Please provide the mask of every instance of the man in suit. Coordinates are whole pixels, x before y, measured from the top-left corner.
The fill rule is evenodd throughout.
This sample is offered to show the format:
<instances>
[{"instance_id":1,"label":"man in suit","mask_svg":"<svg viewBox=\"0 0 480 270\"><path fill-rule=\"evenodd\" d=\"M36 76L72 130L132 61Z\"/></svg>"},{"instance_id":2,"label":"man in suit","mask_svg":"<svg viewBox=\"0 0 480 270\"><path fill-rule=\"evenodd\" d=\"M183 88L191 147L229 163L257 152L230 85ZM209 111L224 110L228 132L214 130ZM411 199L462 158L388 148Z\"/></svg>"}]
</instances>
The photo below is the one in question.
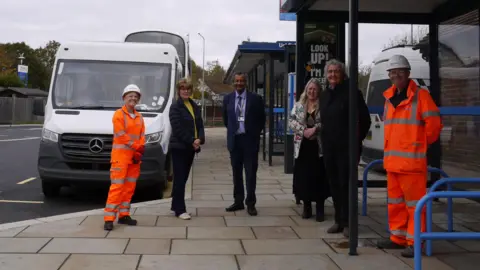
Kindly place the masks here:
<instances>
[{"instance_id":1,"label":"man in suit","mask_svg":"<svg viewBox=\"0 0 480 270\"><path fill-rule=\"evenodd\" d=\"M255 193L256 187L256 177L258 166L258 156L260 141L260 135L265 125L266 118L265 113L265 106L262 98L258 95L254 93L246 91L246 76L242 73L237 73L234 77L234 83L235 91L225 96L223 102L223 119L225 127L227 127L227 147L230 153L231 163L233 172L234 192L234 203L226 209L227 213L245 209L244 200L247 207L248 215L257 216L257 211L255 207L256 201L256 197ZM243 186L243 168L245 168L247 196L245 200L245 192Z\"/></svg>"}]
</instances>

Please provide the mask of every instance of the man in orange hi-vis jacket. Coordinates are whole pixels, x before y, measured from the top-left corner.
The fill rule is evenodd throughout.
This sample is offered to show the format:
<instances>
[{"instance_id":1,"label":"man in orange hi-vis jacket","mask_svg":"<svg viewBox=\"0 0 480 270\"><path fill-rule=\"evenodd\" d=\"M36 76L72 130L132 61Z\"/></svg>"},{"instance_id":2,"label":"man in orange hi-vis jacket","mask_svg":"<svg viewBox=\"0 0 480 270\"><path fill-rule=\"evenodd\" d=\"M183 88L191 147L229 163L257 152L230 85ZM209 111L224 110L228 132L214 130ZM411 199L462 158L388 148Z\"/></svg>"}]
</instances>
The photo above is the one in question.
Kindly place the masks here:
<instances>
[{"instance_id":1,"label":"man in orange hi-vis jacket","mask_svg":"<svg viewBox=\"0 0 480 270\"><path fill-rule=\"evenodd\" d=\"M427 147L438 140L442 127L439 110L432 98L428 90L420 88L410 77L410 65L407 59L401 55L393 55L387 63L387 70L393 85L383 93L386 100L384 110L384 167L387 172L388 208L390 235L390 239L380 240L377 244L378 248L393 249L404 249L401 254L404 257L411 258L414 254L413 249L414 227L414 212L418 201L426 194L427 180ZM425 231L425 212L422 214L422 231Z\"/></svg>"},{"instance_id":2,"label":"man in orange hi-vis jacket","mask_svg":"<svg viewBox=\"0 0 480 270\"><path fill-rule=\"evenodd\" d=\"M114 134L111 157L111 167L110 172L111 184L104 212L104 229L109 231L113 229L113 222L115 221L118 211L118 223L135 226L138 222L130 217L130 202L135 190L136 185L136 181L140 174L140 165L142 156L144 152L145 138L145 127L143 119L140 113L135 110L135 106L140 99L141 95L139 87L135 85L128 85L123 92L124 106L115 112L112 118Z\"/></svg>"}]
</instances>

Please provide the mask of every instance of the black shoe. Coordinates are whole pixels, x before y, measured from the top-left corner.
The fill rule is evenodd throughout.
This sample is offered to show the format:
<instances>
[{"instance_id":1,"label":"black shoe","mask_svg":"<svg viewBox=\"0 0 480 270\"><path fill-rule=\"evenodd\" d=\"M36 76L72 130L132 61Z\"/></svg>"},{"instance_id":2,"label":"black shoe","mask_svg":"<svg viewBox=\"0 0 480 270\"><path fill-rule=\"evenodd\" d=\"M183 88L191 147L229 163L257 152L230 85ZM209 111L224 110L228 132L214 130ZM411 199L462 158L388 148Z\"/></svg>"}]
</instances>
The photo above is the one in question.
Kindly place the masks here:
<instances>
[{"instance_id":1,"label":"black shoe","mask_svg":"<svg viewBox=\"0 0 480 270\"><path fill-rule=\"evenodd\" d=\"M112 221L106 221L104 225L104 230L110 231L114 229L113 228L114 226Z\"/></svg>"},{"instance_id":2,"label":"black shoe","mask_svg":"<svg viewBox=\"0 0 480 270\"><path fill-rule=\"evenodd\" d=\"M305 202L304 200L304 204L302 216L303 219L308 219L312 217L312 206L311 202Z\"/></svg>"},{"instance_id":3,"label":"black shoe","mask_svg":"<svg viewBox=\"0 0 480 270\"><path fill-rule=\"evenodd\" d=\"M347 227L346 226L343 230L343 235L345 238L349 238L349 228Z\"/></svg>"},{"instance_id":4,"label":"black shoe","mask_svg":"<svg viewBox=\"0 0 480 270\"><path fill-rule=\"evenodd\" d=\"M295 195L296 205L301 205L301 200L296 196Z\"/></svg>"},{"instance_id":5,"label":"black shoe","mask_svg":"<svg viewBox=\"0 0 480 270\"><path fill-rule=\"evenodd\" d=\"M247 209L248 214L251 216L257 216L258 213L255 207L256 206L248 206Z\"/></svg>"},{"instance_id":6,"label":"black shoe","mask_svg":"<svg viewBox=\"0 0 480 270\"><path fill-rule=\"evenodd\" d=\"M245 209L245 208L243 204L239 204L235 203L225 209L227 210L225 211L229 212L233 212Z\"/></svg>"},{"instance_id":7,"label":"black shoe","mask_svg":"<svg viewBox=\"0 0 480 270\"><path fill-rule=\"evenodd\" d=\"M404 249L405 247L404 245L400 245L394 242L389 239L380 239L382 240L378 240L376 244L377 248L382 249Z\"/></svg>"},{"instance_id":8,"label":"black shoe","mask_svg":"<svg viewBox=\"0 0 480 270\"><path fill-rule=\"evenodd\" d=\"M342 233L343 231L343 227L338 224L335 224L327 230L327 233L330 234Z\"/></svg>"},{"instance_id":9,"label":"black shoe","mask_svg":"<svg viewBox=\"0 0 480 270\"><path fill-rule=\"evenodd\" d=\"M413 246L408 246L401 252L401 256L407 258L413 258L414 256L414 250Z\"/></svg>"},{"instance_id":10,"label":"black shoe","mask_svg":"<svg viewBox=\"0 0 480 270\"><path fill-rule=\"evenodd\" d=\"M133 219L129 216L125 216L118 219L118 224L122 224L132 226L136 226L137 224L137 220Z\"/></svg>"}]
</instances>

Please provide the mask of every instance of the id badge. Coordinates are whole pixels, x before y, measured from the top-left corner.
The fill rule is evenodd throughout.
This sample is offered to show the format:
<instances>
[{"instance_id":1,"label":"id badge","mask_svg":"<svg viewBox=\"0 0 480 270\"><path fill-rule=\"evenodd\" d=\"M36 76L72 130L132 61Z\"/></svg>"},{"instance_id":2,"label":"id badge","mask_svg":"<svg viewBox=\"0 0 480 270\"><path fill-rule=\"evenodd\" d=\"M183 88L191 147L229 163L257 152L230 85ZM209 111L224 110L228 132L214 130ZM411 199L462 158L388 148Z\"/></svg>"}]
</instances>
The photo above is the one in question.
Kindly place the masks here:
<instances>
[{"instance_id":1,"label":"id badge","mask_svg":"<svg viewBox=\"0 0 480 270\"><path fill-rule=\"evenodd\" d=\"M239 116L238 118L238 122L244 122L244 117L243 116Z\"/></svg>"}]
</instances>

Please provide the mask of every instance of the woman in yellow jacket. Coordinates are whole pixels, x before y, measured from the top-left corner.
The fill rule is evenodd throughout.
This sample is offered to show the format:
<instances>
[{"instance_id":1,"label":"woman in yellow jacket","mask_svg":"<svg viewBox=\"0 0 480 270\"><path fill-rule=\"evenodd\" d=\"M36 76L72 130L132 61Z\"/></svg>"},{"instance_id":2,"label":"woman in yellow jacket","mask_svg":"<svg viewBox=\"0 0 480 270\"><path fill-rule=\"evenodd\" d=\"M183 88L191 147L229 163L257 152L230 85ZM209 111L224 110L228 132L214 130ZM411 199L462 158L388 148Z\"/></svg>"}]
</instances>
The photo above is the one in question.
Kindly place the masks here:
<instances>
[{"instance_id":1,"label":"woman in yellow jacket","mask_svg":"<svg viewBox=\"0 0 480 270\"><path fill-rule=\"evenodd\" d=\"M173 173L174 177L173 181L171 209L178 218L186 220L191 219L191 215L186 210L185 199L185 186L189 176L195 153L200 152L200 145L205 144L205 139L204 126L199 107L190 97L191 96L193 87L189 80L184 78L180 80L177 84L178 97L177 101L172 104L169 114L172 131L170 142L170 152L172 157Z\"/></svg>"}]
</instances>

